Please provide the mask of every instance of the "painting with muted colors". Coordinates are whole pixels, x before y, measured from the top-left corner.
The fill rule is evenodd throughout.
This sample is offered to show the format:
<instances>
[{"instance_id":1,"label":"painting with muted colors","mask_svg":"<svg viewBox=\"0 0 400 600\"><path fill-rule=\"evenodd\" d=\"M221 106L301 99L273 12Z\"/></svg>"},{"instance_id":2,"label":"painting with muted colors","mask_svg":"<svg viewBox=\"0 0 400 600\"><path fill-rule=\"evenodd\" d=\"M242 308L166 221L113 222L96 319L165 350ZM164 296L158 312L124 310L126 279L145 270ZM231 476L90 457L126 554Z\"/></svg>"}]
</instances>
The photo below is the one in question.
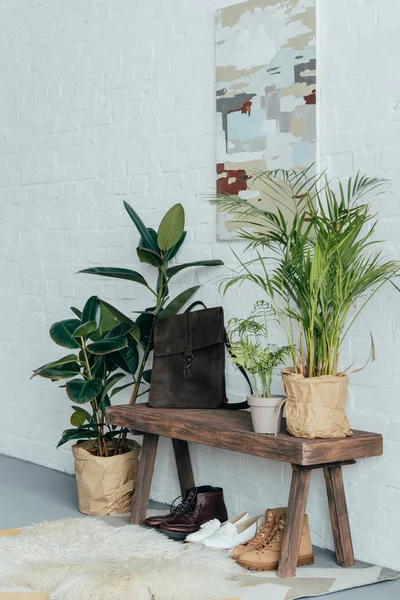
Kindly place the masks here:
<instances>
[{"instance_id":1,"label":"painting with muted colors","mask_svg":"<svg viewBox=\"0 0 400 600\"><path fill-rule=\"evenodd\" d=\"M271 209L274 200L263 193L262 186L254 175L262 171L278 169L302 169L316 161L316 0L250 0L219 10L217 14L217 101L217 192L237 195L262 208ZM229 239L233 237L232 232L237 226L237 220L232 222L232 217L219 212L218 219L218 239Z\"/></svg>"}]
</instances>

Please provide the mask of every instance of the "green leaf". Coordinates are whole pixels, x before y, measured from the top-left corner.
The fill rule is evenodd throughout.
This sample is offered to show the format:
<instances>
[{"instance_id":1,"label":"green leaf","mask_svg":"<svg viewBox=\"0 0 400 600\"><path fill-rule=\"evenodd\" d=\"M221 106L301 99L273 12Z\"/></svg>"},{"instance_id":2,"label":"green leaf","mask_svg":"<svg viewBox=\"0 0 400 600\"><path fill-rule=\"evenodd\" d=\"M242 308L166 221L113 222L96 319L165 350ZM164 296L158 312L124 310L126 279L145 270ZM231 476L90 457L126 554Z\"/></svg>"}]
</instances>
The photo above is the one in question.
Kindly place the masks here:
<instances>
[{"instance_id":1,"label":"green leaf","mask_svg":"<svg viewBox=\"0 0 400 600\"><path fill-rule=\"evenodd\" d=\"M200 288L202 286L198 285L190 288L181 293L168 304L163 310L160 314L161 319L170 317L176 315L191 298Z\"/></svg>"},{"instance_id":2,"label":"green leaf","mask_svg":"<svg viewBox=\"0 0 400 600\"><path fill-rule=\"evenodd\" d=\"M99 407L99 408L104 415L105 413L107 408L111 406L111 403L108 397L107 396L100 402Z\"/></svg>"},{"instance_id":3,"label":"green leaf","mask_svg":"<svg viewBox=\"0 0 400 600\"><path fill-rule=\"evenodd\" d=\"M115 387L112 391L110 395L111 398L118 393L123 390L134 385L135 382L133 381L128 384L122 385L124 386Z\"/></svg>"},{"instance_id":4,"label":"green leaf","mask_svg":"<svg viewBox=\"0 0 400 600\"><path fill-rule=\"evenodd\" d=\"M108 339L110 337L129 336L138 342L140 339L140 330L136 323L133 322L133 324L127 323L120 323L115 327L106 335L104 339Z\"/></svg>"},{"instance_id":5,"label":"green leaf","mask_svg":"<svg viewBox=\"0 0 400 600\"><path fill-rule=\"evenodd\" d=\"M176 256L184 242L186 238L187 234L188 233L184 231L179 241L171 248L167 251L165 255L165 259L167 262L171 260Z\"/></svg>"},{"instance_id":6,"label":"green leaf","mask_svg":"<svg viewBox=\"0 0 400 600\"><path fill-rule=\"evenodd\" d=\"M131 375L135 375L138 367L139 359L139 355L137 347L136 342L132 340L128 340L128 347L120 351L121 356L122 356L128 368L128 371Z\"/></svg>"},{"instance_id":7,"label":"green leaf","mask_svg":"<svg viewBox=\"0 0 400 600\"><path fill-rule=\"evenodd\" d=\"M144 223L136 212L128 203L124 201L124 206L128 214L132 220L136 227L140 235L147 247L157 252L159 250L156 244Z\"/></svg>"},{"instance_id":8,"label":"green leaf","mask_svg":"<svg viewBox=\"0 0 400 600\"><path fill-rule=\"evenodd\" d=\"M81 430L79 428L75 429L70 429L63 432L62 437L58 443L56 448L58 448L69 441L78 440L96 439L97 435L95 432L87 430Z\"/></svg>"},{"instance_id":9,"label":"green leaf","mask_svg":"<svg viewBox=\"0 0 400 600\"><path fill-rule=\"evenodd\" d=\"M48 363L34 370L33 371L33 375L31 376L31 380L34 376L39 375L40 375L42 370L47 370L47 369L56 367L70 363L76 363L78 359L78 358L75 354L71 354L56 360Z\"/></svg>"},{"instance_id":10,"label":"green leaf","mask_svg":"<svg viewBox=\"0 0 400 600\"><path fill-rule=\"evenodd\" d=\"M99 378L103 380L105 376L105 368L106 370L105 360L104 356L100 356L92 355L88 358L91 364L93 360L93 366L91 367L92 377L95 378Z\"/></svg>"},{"instance_id":11,"label":"green leaf","mask_svg":"<svg viewBox=\"0 0 400 600\"><path fill-rule=\"evenodd\" d=\"M66 319L68 320L60 321L55 323L51 326L49 331L51 339L57 344L64 347L72 349L81 348L80 343L73 337L73 333L76 329L82 323L77 319Z\"/></svg>"},{"instance_id":12,"label":"green leaf","mask_svg":"<svg viewBox=\"0 0 400 600\"><path fill-rule=\"evenodd\" d=\"M66 391L68 396L74 403L79 404L83 404L89 402L93 400L101 393L102 389L102 382L100 378L96 378L89 380L80 379L76 379L69 381L66 385Z\"/></svg>"},{"instance_id":13,"label":"green leaf","mask_svg":"<svg viewBox=\"0 0 400 600\"><path fill-rule=\"evenodd\" d=\"M74 411L70 418L70 423L75 427L79 427L84 425L86 421L90 421L91 420L91 416L89 412L82 408L73 406L73 411Z\"/></svg>"},{"instance_id":14,"label":"green leaf","mask_svg":"<svg viewBox=\"0 0 400 600\"><path fill-rule=\"evenodd\" d=\"M57 366L51 366L51 362L47 367L45 366L41 368L40 372L35 372L33 376L38 375L42 377L54 380L58 380L69 379L76 376L80 373L80 367L78 363L74 362L70 362Z\"/></svg>"},{"instance_id":15,"label":"green leaf","mask_svg":"<svg viewBox=\"0 0 400 600\"><path fill-rule=\"evenodd\" d=\"M137 324L131 319L119 310L103 300L100 300L102 308L103 306L107 312L115 318L115 324L118 322L131 325L130 334L133 338L139 341L140 337L140 331ZM114 326L109 329L112 330L115 326Z\"/></svg>"},{"instance_id":16,"label":"green leaf","mask_svg":"<svg viewBox=\"0 0 400 600\"><path fill-rule=\"evenodd\" d=\"M126 280L141 284L148 288L148 284L144 278L141 274L135 271L129 269L109 267L96 267L92 268L86 269L79 271L79 273L83 273L96 275Z\"/></svg>"},{"instance_id":17,"label":"green leaf","mask_svg":"<svg viewBox=\"0 0 400 600\"><path fill-rule=\"evenodd\" d=\"M151 382L152 373L152 369L150 369L143 372L143 379L146 383L150 384Z\"/></svg>"},{"instance_id":18,"label":"green leaf","mask_svg":"<svg viewBox=\"0 0 400 600\"><path fill-rule=\"evenodd\" d=\"M88 336L96 330L98 326L95 320L91 321L89 321L84 323L76 328L77 329L73 332L73 336L76 338L86 337Z\"/></svg>"},{"instance_id":19,"label":"green leaf","mask_svg":"<svg viewBox=\"0 0 400 600\"><path fill-rule=\"evenodd\" d=\"M102 355L111 353L116 351L121 350L126 347L128 342L126 337L121 336L106 339L91 343L87 345L87 349L90 353L98 355Z\"/></svg>"},{"instance_id":20,"label":"green leaf","mask_svg":"<svg viewBox=\"0 0 400 600\"><path fill-rule=\"evenodd\" d=\"M155 315L151 312L156 309L152 308L147 309L144 313L140 314L135 323L139 326L141 334L140 338L140 342L143 347L147 346L150 337L153 324L155 319Z\"/></svg>"},{"instance_id":21,"label":"green leaf","mask_svg":"<svg viewBox=\"0 0 400 600\"><path fill-rule=\"evenodd\" d=\"M162 270L164 263L160 256L153 251L149 249L139 247L136 249L139 260L143 263L149 264L158 268Z\"/></svg>"},{"instance_id":22,"label":"green leaf","mask_svg":"<svg viewBox=\"0 0 400 600\"><path fill-rule=\"evenodd\" d=\"M105 399L104 398L108 393L119 381L125 377L125 374L119 373L113 375L107 380L102 392L101 396L101 400Z\"/></svg>"},{"instance_id":23,"label":"green leaf","mask_svg":"<svg viewBox=\"0 0 400 600\"><path fill-rule=\"evenodd\" d=\"M160 256L161 256L157 241L157 232L152 228L146 228L149 233L153 241L153 246L151 247L144 241L142 237L140 238L139 243L139 247L151 250L155 252Z\"/></svg>"},{"instance_id":24,"label":"green leaf","mask_svg":"<svg viewBox=\"0 0 400 600\"><path fill-rule=\"evenodd\" d=\"M158 232L158 247L165 252L177 244L181 238L184 230L185 222L185 215L183 207L181 204L177 204L170 208L162 220Z\"/></svg>"},{"instance_id":25,"label":"green leaf","mask_svg":"<svg viewBox=\"0 0 400 600\"><path fill-rule=\"evenodd\" d=\"M96 296L91 296L86 302L82 312L81 322L86 323L92 321L96 322L96 330L100 326L101 318L101 308L99 300Z\"/></svg>"},{"instance_id":26,"label":"green leaf","mask_svg":"<svg viewBox=\"0 0 400 600\"><path fill-rule=\"evenodd\" d=\"M82 311L81 311L78 309L74 307L70 307L70 309L80 320L82 316Z\"/></svg>"},{"instance_id":27,"label":"green leaf","mask_svg":"<svg viewBox=\"0 0 400 600\"><path fill-rule=\"evenodd\" d=\"M205 266L205 267L220 266L224 264L221 260L206 260L202 261L198 261L190 263L180 264L182 265L176 265L167 269L166 274L167 278L171 278L182 270L188 268L192 267Z\"/></svg>"}]
</instances>

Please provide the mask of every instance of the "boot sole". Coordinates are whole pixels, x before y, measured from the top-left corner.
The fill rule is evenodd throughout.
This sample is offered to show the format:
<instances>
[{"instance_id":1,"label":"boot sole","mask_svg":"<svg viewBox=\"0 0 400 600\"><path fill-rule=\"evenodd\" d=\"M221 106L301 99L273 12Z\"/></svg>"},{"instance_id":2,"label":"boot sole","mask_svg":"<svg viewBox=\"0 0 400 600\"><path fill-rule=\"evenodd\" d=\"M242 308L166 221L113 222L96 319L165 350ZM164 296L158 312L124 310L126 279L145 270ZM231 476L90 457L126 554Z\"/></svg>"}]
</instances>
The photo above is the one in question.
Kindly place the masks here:
<instances>
[{"instance_id":1,"label":"boot sole","mask_svg":"<svg viewBox=\"0 0 400 600\"><path fill-rule=\"evenodd\" d=\"M160 528L159 531L165 535L170 539L174 540L175 541L184 541L188 534L186 533L181 533L166 531Z\"/></svg>"},{"instance_id":2,"label":"boot sole","mask_svg":"<svg viewBox=\"0 0 400 600\"><path fill-rule=\"evenodd\" d=\"M279 563L274 563L267 566L262 566L258 563L251 563L241 562L239 557L238 564L244 568L251 571L261 572L265 572L274 571L278 570ZM297 567L309 566L314 564L314 554L307 556L299 558L297 563Z\"/></svg>"}]
</instances>

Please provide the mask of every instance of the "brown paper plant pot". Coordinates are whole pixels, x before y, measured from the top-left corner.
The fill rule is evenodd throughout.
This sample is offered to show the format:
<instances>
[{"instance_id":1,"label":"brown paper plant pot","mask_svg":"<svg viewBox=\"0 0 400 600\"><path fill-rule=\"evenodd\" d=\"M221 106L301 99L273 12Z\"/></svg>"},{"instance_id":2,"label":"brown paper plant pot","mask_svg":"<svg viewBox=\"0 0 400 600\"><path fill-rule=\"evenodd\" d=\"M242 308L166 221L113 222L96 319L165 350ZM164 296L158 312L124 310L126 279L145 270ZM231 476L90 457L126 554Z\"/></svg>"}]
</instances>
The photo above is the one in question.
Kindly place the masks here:
<instances>
[{"instance_id":1,"label":"brown paper plant pot","mask_svg":"<svg viewBox=\"0 0 400 600\"><path fill-rule=\"evenodd\" d=\"M79 510L84 514L98 516L103 516L115 514L121 514L129 512L134 488L140 451L140 445L132 440L128 440L130 451L120 455L105 457L96 456L89 452L93 442L86 442L74 445L72 449L75 460L75 470L77 482Z\"/></svg>"},{"instance_id":2,"label":"brown paper plant pot","mask_svg":"<svg viewBox=\"0 0 400 600\"><path fill-rule=\"evenodd\" d=\"M300 374L293 373L293 369L286 369L282 371L284 389L287 395L285 406L287 431L295 437L311 439L320 438L344 438L352 435L348 419L345 412L348 400L348 375L338 376L326 376L307 378Z\"/></svg>"}]
</instances>

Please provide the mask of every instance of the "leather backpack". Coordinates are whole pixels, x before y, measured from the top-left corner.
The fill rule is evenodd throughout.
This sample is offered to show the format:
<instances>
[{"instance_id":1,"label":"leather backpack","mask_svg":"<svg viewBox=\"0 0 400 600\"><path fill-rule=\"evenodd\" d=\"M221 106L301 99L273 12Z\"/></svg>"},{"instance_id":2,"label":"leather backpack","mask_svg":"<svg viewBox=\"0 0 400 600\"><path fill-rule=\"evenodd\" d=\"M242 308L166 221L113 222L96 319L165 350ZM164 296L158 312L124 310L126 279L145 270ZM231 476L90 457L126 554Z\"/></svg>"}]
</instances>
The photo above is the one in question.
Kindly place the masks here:
<instances>
[{"instance_id":1,"label":"leather backpack","mask_svg":"<svg viewBox=\"0 0 400 600\"><path fill-rule=\"evenodd\" d=\"M223 307L208 308L199 301L192 304L185 313L164 319L158 319L155 323L153 365L148 404L153 408L188 408L215 409L220 407L235 410L249 407L247 402L228 404L225 387L225 347L227 343ZM203 306L205 310L191 312L195 306ZM247 374L242 368L242 373L251 387Z\"/></svg>"}]
</instances>

